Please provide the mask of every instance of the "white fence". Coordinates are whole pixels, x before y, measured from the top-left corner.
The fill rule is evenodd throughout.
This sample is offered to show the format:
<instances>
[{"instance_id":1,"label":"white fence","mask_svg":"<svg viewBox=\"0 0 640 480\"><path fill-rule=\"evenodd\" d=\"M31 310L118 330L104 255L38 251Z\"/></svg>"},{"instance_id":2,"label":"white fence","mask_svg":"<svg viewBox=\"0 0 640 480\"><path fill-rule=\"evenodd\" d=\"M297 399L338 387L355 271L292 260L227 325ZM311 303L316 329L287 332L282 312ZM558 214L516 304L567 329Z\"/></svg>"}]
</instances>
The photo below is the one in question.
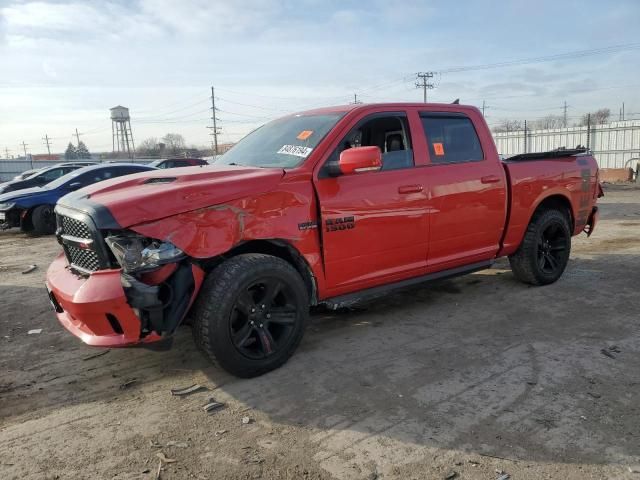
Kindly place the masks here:
<instances>
[{"instance_id":1,"label":"white fence","mask_svg":"<svg viewBox=\"0 0 640 480\"><path fill-rule=\"evenodd\" d=\"M528 152L539 152L552 150L561 147L573 148L579 145L591 148L601 168L622 168L637 163L627 161L640 157L640 121L634 120L632 121L621 121L600 125L591 125L590 130L585 126L543 130L526 130L526 138L523 130L511 132L493 134L499 154L507 156Z\"/></svg>"}]
</instances>

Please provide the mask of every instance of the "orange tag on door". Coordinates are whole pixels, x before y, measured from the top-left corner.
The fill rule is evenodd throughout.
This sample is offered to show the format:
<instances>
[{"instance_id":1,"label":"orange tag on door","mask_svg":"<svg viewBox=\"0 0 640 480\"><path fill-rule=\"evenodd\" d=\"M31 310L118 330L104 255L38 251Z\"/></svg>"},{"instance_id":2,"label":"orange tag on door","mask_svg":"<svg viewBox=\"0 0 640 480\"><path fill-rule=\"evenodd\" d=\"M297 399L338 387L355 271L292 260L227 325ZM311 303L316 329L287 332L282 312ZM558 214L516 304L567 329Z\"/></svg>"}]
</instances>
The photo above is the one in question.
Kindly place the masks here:
<instances>
[{"instance_id":1,"label":"orange tag on door","mask_svg":"<svg viewBox=\"0 0 640 480\"><path fill-rule=\"evenodd\" d=\"M436 156L443 156L445 155L444 148L442 143L433 143L433 148Z\"/></svg>"},{"instance_id":2,"label":"orange tag on door","mask_svg":"<svg viewBox=\"0 0 640 480\"><path fill-rule=\"evenodd\" d=\"M301 140L305 140L309 138L313 133L313 131L309 130L304 130L297 135L297 139Z\"/></svg>"}]
</instances>

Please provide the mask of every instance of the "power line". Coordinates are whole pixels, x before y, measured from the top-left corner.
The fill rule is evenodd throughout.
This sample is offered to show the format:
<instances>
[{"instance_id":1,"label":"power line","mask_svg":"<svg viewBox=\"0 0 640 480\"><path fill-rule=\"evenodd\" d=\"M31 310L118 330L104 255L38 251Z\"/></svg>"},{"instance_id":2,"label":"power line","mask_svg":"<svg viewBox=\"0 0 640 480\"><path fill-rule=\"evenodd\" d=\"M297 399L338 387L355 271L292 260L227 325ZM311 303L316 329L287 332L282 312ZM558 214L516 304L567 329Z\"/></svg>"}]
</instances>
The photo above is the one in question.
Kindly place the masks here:
<instances>
[{"instance_id":1,"label":"power line","mask_svg":"<svg viewBox=\"0 0 640 480\"><path fill-rule=\"evenodd\" d=\"M456 66L440 70L440 73L455 73L479 70L483 70L535 63L540 63L557 60L583 57L611 53L616 53L624 51L640 49L640 43L632 43L628 44L617 45L595 49L583 50L562 53L537 57L532 57L516 60L466 66Z\"/></svg>"},{"instance_id":2,"label":"power line","mask_svg":"<svg viewBox=\"0 0 640 480\"><path fill-rule=\"evenodd\" d=\"M423 99L424 103L427 103L427 90L435 88L433 84L428 82L428 80L432 79L434 75L434 72L427 72L425 73L421 72L416 74L417 75L416 88L423 88Z\"/></svg>"}]
</instances>

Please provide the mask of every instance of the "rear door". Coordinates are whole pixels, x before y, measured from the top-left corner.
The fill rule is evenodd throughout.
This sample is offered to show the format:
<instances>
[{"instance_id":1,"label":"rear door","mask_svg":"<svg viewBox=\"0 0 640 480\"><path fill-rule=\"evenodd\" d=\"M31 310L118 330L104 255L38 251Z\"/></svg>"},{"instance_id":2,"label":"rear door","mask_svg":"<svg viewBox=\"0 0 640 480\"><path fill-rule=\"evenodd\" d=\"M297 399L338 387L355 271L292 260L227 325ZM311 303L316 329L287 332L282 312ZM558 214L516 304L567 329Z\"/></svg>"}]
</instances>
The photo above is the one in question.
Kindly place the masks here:
<instances>
[{"instance_id":1,"label":"rear door","mask_svg":"<svg viewBox=\"0 0 640 480\"><path fill-rule=\"evenodd\" d=\"M428 272L434 272L493 258L499 249L506 218L506 176L493 147L486 142L490 132L481 132L485 141L484 146L471 118L463 113L445 113L421 112L420 117L427 144L429 160L427 187L429 192L430 220L430 240L428 258Z\"/></svg>"},{"instance_id":2,"label":"rear door","mask_svg":"<svg viewBox=\"0 0 640 480\"><path fill-rule=\"evenodd\" d=\"M348 133L336 141L315 183L321 214L320 224L325 270L329 295L336 295L424 273L426 268L427 240L427 196L422 182L416 175L412 137L405 111L369 115L354 121ZM337 162L341 152L348 148L377 145L382 151L383 166L381 170L332 177L328 175L329 163Z\"/></svg>"}]
</instances>

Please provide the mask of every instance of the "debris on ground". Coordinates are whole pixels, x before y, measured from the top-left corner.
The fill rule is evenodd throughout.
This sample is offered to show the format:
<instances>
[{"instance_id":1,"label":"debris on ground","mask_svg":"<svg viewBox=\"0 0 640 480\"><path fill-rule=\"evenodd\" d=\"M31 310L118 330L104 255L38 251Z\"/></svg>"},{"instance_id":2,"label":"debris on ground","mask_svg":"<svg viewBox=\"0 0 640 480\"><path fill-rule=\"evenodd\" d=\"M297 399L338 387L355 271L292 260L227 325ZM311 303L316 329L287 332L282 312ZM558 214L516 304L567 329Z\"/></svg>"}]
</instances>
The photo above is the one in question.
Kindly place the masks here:
<instances>
[{"instance_id":1,"label":"debris on ground","mask_svg":"<svg viewBox=\"0 0 640 480\"><path fill-rule=\"evenodd\" d=\"M509 480L511 478L509 474L505 473L504 473L495 480Z\"/></svg>"},{"instance_id":2,"label":"debris on ground","mask_svg":"<svg viewBox=\"0 0 640 480\"><path fill-rule=\"evenodd\" d=\"M213 399L215 398L210 398L208 402L208 403L203 406L203 410L206 412L212 412L224 407L224 403L218 402Z\"/></svg>"},{"instance_id":3,"label":"debris on ground","mask_svg":"<svg viewBox=\"0 0 640 480\"><path fill-rule=\"evenodd\" d=\"M609 357L610 358L614 359L617 357L607 349L602 348L600 352L605 356Z\"/></svg>"},{"instance_id":4,"label":"debris on ground","mask_svg":"<svg viewBox=\"0 0 640 480\"><path fill-rule=\"evenodd\" d=\"M444 479L447 480L451 480L457 477L457 472L453 471L451 471L445 475Z\"/></svg>"},{"instance_id":5,"label":"debris on ground","mask_svg":"<svg viewBox=\"0 0 640 480\"><path fill-rule=\"evenodd\" d=\"M224 429L220 430L219 430L215 432L215 436L220 436L228 432L228 430Z\"/></svg>"},{"instance_id":6,"label":"debris on ground","mask_svg":"<svg viewBox=\"0 0 640 480\"><path fill-rule=\"evenodd\" d=\"M120 384L119 389L124 390L129 388L136 383L137 383L137 379L133 378L133 379L126 380L124 383Z\"/></svg>"},{"instance_id":7,"label":"debris on ground","mask_svg":"<svg viewBox=\"0 0 640 480\"><path fill-rule=\"evenodd\" d=\"M98 353L85 357L81 360L86 361L99 357L100 357L109 353L112 350L107 349Z\"/></svg>"},{"instance_id":8,"label":"debris on ground","mask_svg":"<svg viewBox=\"0 0 640 480\"><path fill-rule=\"evenodd\" d=\"M155 455L160 459L161 463L165 463L167 464L177 462L177 460L176 459L168 458L163 452L159 452Z\"/></svg>"},{"instance_id":9,"label":"debris on ground","mask_svg":"<svg viewBox=\"0 0 640 480\"><path fill-rule=\"evenodd\" d=\"M609 350L616 353L621 353L621 349L616 345L613 345L609 347Z\"/></svg>"},{"instance_id":10,"label":"debris on ground","mask_svg":"<svg viewBox=\"0 0 640 480\"><path fill-rule=\"evenodd\" d=\"M601 398L601 395L593 392L588 392L586 393L595 399L597 399Z\"/></svg>"},{"instance_id":11,"label":"debris on ground","mask_svg":"<svg viewBox=\"0 0 640 480\"><path fill-rule=\"evenodd\" d=\"M153 448L162 448L162 446L159 442L152 440L150 440L150 447Z\"/></svg>"},{"instance_id":12,"label":"debris on ground","mask_svg":"<svg viewBox=\"0 0 640 480\"><path fill-rule=\"evenodd\" d=\"M242 424L244 424L244 425L252 423L253 421L254 420L247 416L246 416L242 418Z\"/></svg>"},{"instance_id":13,"label":"debris on ground","mask_svg":"<svg viewBox=\"0 0 640 480\"><path fill-rule=\"evenodd\" d=\"M36 334L40 334L43 330L42 328L38 329L33 329L28 331L27 334L30 335Z\"/></svg>"},{"instance_id":14,"label":"debris on ground","mask_svg":"<svg viewBox=\"0 0 640 480\"><path fill-rule=\"evenodd\" d=\"M160 480L161 478L161 474L163 463L161 459L160 459L157 471L156 470L155 480Z\"/></svg>"},{"instance_id":15,"label":"debris on ground","mask_svg":"<svg viewBox=\"0 0 640 480\"><path fill-rule=\"evenodd\" d=\"M478 461L469 459L468 462L470 464L475 467L476 466L480 465L480 461L479 463Z\"/></svg>"},{"instance_id":16,"label":"debris on ground","mask_svg":"<svg viewBox=\"0 0 640 480\"><path fill-rule=\"evenodd\" d=\"M30 273L34 271L38 268L36 264L33 264L31 265L21 272L22 274L26 274Z\"/></svg>"},{"instance_id":17,"label":"debris on ground","mask_svg":"<svg viewBox=\"0 0 640 480\"><path fill-rule=\"evenodd\" d=\"M185 442L173 441L168 441L166 444L167 447L186 448L188 448L189 444Z\"/></svg>"},{"instance_id":18,"label":"debris on ground","mask_svg":"<svg viewBox=\"0 0 640 480\"><path fill-rule=\"evenodd\" d=\"M378 473L376 472L372 472L367 478L367 480L377 480L378 478Z\"/></svg>"},{"instance_id":19,"label":"debris on ground","mask_svg":"<svg viewBox=\"0 0 640 480\"><path fill-rule=\"evenodd\" d=\"M175 396L186 396L206 389L207 388L199 384L195 384L188 387L179 388L171 389L171 394Z\"/></svg>"}]
</instances>

